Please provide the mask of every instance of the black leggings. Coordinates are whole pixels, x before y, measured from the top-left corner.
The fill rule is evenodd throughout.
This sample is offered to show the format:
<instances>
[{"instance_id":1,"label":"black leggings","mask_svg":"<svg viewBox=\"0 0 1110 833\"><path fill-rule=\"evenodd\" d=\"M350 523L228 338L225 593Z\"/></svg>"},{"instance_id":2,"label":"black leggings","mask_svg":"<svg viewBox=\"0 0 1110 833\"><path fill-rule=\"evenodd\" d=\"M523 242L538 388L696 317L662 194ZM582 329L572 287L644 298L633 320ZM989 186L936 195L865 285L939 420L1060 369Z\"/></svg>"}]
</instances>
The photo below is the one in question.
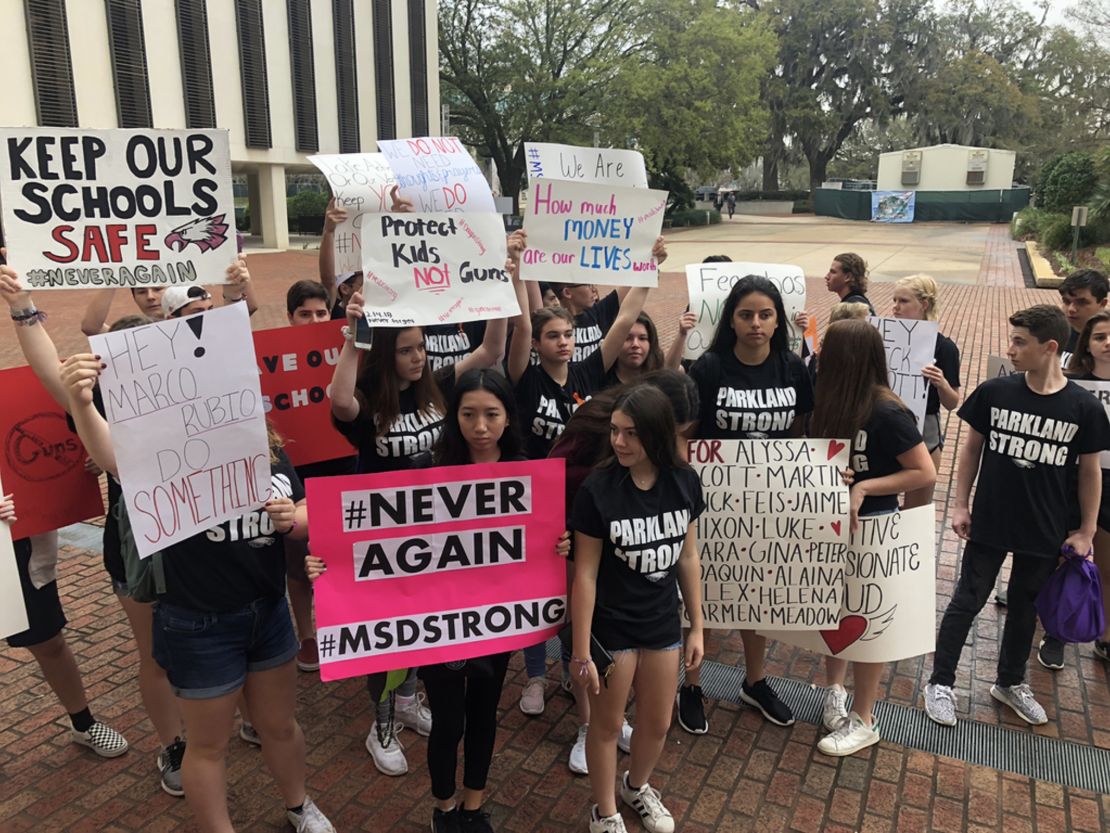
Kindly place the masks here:
<instances>
[{"instance_id":1,"label":"black leggings","mask_svg":"<svg viewBox=\"0 0 1110 833\"><path fill-rule=\"evenodd\" d=\"M433 796L438 800L449 800L456 793L456 775L459 740L464 741L464 764L463 787L478 791L485 789L494 747L497 724L497 710L509 659L509 652L480 659L482 665L491 664L493 674L482 674L426 669L422 674L432 718L432 727L428 742L427 757Z\"/></svg>"}]
</instances>

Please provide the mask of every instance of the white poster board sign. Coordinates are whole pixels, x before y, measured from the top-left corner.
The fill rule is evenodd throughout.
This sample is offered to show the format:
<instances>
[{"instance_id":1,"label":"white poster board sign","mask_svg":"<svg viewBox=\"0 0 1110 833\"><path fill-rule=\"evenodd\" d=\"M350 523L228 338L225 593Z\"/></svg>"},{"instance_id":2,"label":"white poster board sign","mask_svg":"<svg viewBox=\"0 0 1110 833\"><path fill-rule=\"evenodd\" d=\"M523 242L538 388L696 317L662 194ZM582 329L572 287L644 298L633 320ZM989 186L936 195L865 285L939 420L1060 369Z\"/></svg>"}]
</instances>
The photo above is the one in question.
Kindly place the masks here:
<instances>
[{"instance_id":1,"label":"white poster board sign","mask_svg":"<svg viewBox=\"0 0 1110 833\"><path fill-rule=\"evenodd\" d=\"M643 155L637 151L611 148L591 148L559 144L525 142L525 151L529 183L542 178L644 188L649 186Z\"/></svg>"},{"instance_id":2,"label":"white poster board sign","mask_svg":"<svg viewBox=\"0 0 1110 833\"><path fill-rule=\"evenodd\" d=\"M781 294L787 318L786 327L791 350L798 354L801 349L803 331L794 325L795 316L806 308L806 287L804 273L800 267L790 264L782 264L747 262L707 263L687 264L686 271L690 311L698 316L697 325L688 333L684 358L694 360L701 356L711 343L726 299L732 288L741 278L750 275L762 276L773 282Z\"/></svg>"},{"instance_id":3,"label":"white poster board sign","mask_svg":"<svg viewBox=\"0 0 1110 833\"><path fill-rule=\"evenodd\" d=\"M489 184L477 164L457 138L448 136L390 140L379 140L378 145L393 171L402 197L412 201L416 212L429 213L452 212L497 212Z\"/></svg>"},{"instance_id":4,"label":"white poster board sign","mask_svg":"<svg viewBox=\"0 0 1110 833\"><path fill-rule=\"evenodd\" d=\"M1108 419L1110 419L1110 382L1100 381L1082 381L1076 380L1078 385L1085 388L1091 392L1105 409L1107 414ZM1100 453L1100 461L1102 469L1110 469L1110 451L1105 450Z\"/></svg>"},{"instance_id":5,"label":"white poster board sign","mask_svg":"<svg viewBox=\"0 0 1110 833\"><path fill-rule=\"evenodd\" d=\"M504 318L520 313L509 274L505 269L507 246L503 223L499 215L474 213L436 214L405 213L367 216L362 229L364 282L362 291L366 318L371 325L414 326Z\"/></svg>"},{"instance_id":6,"label":"white poster board sign","mask_svg":"<svg viewBox=\"0 0 1110 833\"><path fill-rule=\"evenodd\" d=\"M326 178L337 207L344 209L348 218L337 226L333 237L335 274L362 271L362 261L360 232L364 213L384 213L392 208L390 192L397 181L384 155L380 153L357 153L353 154L319 154L307 157Z\"/></svg>"},{"instance_id":7,"label":"white poster board sign","mask_svg":"<svg viewBox=\"0 0 1110 833\"><path fill-rule=\"evenodd\" d=\"M815 631L760 630L763 636L816 653L852 661L882 663L924 655L935 650L936 612L935 510L933 503L905 511L862 518L847 552L843 605L837 627Z\"/></svg>"},{"instance_id":8,"label":"white poster board sign","mask_svg":"<svg viewBox=\"0 0 1110 833\"><path fill-rule=\"evenodd\" d=\"M849 464L850 447L847 441L789 439L785 440L701 440L689 442L690 461L701 480L706 509L697 521L697 536L702 574L703 616L706 628L763 628L808 629L836 627L841 608L845 560L849 536L849 491L841 476Z\"/></svg>"},{"instance_id":9,"label":"white poster board sign","mask_svg":"<svg viewBox=\"0 0 1110 833\"><path fill-rule=\"evenodd\" d=\"M936 321L868 317L868 321L879 330L885 348L891 389L916 416L918 430L923 431L929 388L929 383L922 374L924 367L934 363L938 326Z\"/></svg>"},{"instance_id":10,"label":"white poster board sign","mask_svg":"<svg viewBox=\"0 0 1110 833\"><path fill-rule=\"evenodd\" d=\"M1007 357L989 356L988 359L986 379L995 378L1012 375L1016 372L1011 361Z\"/></svg>"},{"instance_id":11,"label":"white poster board sign","mask_svg":"<svg viewBox=\"0 0 1110 833\"><path fill-rule=\"evenodd\" d=\"M50 290L224 283L225 270L236 258L235 221L227 130L96 130L0 127L0 208L10 265L20 274L25 285L36 291Z\"/></svg>"},{"instance_id":12,"label":"white poster board sign","mask_svg":"<svg viewBox=\"0 0 1110 833\"><path fill-rule=\"evenodd\" d=\"M20 633L28 628L29 624L24 603L9 523L0 522L0 638L5 638L13 634ZM2 484L0 484L0 495L4 494ZM16 503L17 514L20 506Z\"/></svg>"},{"instance_id":13,"label":"white poster board sign","mask_svg":"<svg viewBox=\"0 0 1110 833\"><path fill-rule=\"evenodd\" d=\"M123 492L139 553L143 557L261 506L269 497L271 477L267 433L256 360L246 305L240 302L204 313L90 337L90 346L107 364L99 380Z\"/></svg>"},{"instance_id":14,"label":"white poster board sign","mask_svg":"<svg viewBox=\"0 0 1110 833\"><path fill-rule=\"evenodd\" d=\"M658 266L651 252L660 233L668 194L663 191L557 180L541 179L532 186L524 228L528 235L528 247L522 254L521 279L566 283L584 283L614 286L658 286Z\"/></svg>"}]
</instances>

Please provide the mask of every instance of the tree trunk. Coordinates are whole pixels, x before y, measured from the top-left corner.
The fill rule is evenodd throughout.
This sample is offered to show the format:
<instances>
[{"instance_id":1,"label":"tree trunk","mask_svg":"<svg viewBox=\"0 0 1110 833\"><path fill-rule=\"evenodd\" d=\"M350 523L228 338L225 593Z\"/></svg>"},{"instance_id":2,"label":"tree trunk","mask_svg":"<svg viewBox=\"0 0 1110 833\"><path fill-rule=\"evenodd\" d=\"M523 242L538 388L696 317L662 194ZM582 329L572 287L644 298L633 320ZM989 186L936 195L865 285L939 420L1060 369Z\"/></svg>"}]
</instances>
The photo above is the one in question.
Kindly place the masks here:
<instances>
[{"instance_id":1,"label":"tree trunk","mask_svg":"<svg viewBox=\"0 0 1110 833\"><path fill-rule=\"evenodd\" d=\"M808 158L810 173L810 199L815 201L816 190L821 187L827 176L827 169L831 156L821 153L819 153Z\"/></svg>"},{"instance_id":2,"label":"tree trunk","mask_svg":"<svg viewBox=\"0 0 1110 833\"><path fill-rule=\"evenodd\" d=\"M762 169L762 191L778 191L778 166L779 162L778 158L768 153L763 156Z\"/></svg>"}]
</instances>

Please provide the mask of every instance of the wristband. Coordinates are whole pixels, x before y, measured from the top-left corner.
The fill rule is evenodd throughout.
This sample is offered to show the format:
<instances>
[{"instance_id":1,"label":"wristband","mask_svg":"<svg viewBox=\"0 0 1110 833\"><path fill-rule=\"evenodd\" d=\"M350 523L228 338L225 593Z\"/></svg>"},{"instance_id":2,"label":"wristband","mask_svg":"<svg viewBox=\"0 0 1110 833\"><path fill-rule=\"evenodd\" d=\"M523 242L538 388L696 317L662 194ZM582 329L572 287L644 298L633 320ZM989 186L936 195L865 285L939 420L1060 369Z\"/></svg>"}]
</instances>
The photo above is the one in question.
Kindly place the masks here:
<instances>
[{"instance_id":1,"label":"wristband","mask_svg":"<svg viewBox=\"0 0 1110 833\"><path fill-rule=\"evenodd\" d=\"M40 311L33 306L28 309L18 312L12 312L11 317L12 321L18 326L32 326L46 320L47 316L45 312Z\"/></svg>"}]
</instances>

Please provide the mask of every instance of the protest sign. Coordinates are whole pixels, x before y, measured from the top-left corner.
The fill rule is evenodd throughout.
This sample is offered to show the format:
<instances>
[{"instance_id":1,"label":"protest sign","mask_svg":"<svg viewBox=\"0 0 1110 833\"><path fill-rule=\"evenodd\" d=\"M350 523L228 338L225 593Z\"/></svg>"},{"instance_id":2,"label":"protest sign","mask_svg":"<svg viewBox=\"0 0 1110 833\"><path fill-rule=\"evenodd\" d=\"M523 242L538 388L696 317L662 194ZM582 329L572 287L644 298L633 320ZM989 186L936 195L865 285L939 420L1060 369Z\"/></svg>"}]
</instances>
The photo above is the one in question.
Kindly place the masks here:
<instances>
[{"instance_id":1,"label":"protest sign","mask_svg":"<svg viewBox=\"0 0 1110 833\"><path fill-rule=\"evenodd\" d=\"M260 507L269 497L271 479L269 447L247 310L244 304L233 304L204 313L90 337L90 346L107 364L99 379L120 480L139 554L144 558L174 543Z\"/></svg>"},{"instance_id":2,"label":"protest sign","mask_svg":"<svg viewBox=\"0 0 1110 833\"><path fill-rule=\"evenodd\" d=\"M986 379L996 378L1004 376L1012 375L1016 372L1011 361L1007 358L995 356L989 356L988 359Z\"/></svg>"},{"instance_id":3,"label":"protest sign","mask_svg":"<svg viewBox=\"0 0 1110 833\"><path fill-rule=\"evenodd\" d=\"M868 321L877 328L882 338L886 356L891 389L914 414L919 432L923 429L929 389L929 384L922 374L923 368L934 363L938 327L935 321L890 318L868 317Z\"/></svg>"},{"instance_id":4,"label":"protest sign","mask_svg":"<svg viewBox=\"0 0 1110 833\"><path fill-rule=\"evenodd\" d=\"M694 360L701 356L711 343L726 299L734 285L744 276L755 275L767 278L780 290L787 319L786 326L791 349L797 354L801 349L803 331L793 324L796 315L805 309L806 297L805 277L801 268L790 264L743 262L690 264L686 266L689 307L698 317L697 325L688 333L684 358Z\"/></svg>"},{"instance_id":5,"label":"protest sign","mask_svg":"<svg viewBox=\"0 0 1110 833\"><path fill-rule=\"evenodd\" d=\"M17 539L61 528L104 513L99 479L85 470L86 452L76 433L70 429L65 412L44 388L30 368L25 366L0 371L0 400L5 404L0 419L0 437L3 441L3 453L0 457L0 474L17 501L17 521L11 529L13 537Z\"/></svg>"},{"instance_id":6,"label":"protest sign","mask_svg":"<svg viewBox=\"0 0 1110 833\"><path fill-rule=\"evenodd\" d=\"M689 458L701 481L706 508L697 521L697 538L702 572L703 616L706 628L760 628L811 629L836 626L841 607L843 576L849 531L849 494L841 474L849 466L849 445L846 440L701 440L689 442Z\"/></svg>"},{"instance_id":7,"label":"protest sign","mask_svg":"<svg viewBox=\"0 0 1110 833\"><path fill-rule=\"evenodd\" d=\"M254 348L258 363L263 409L285 442L285 452L294 466L347 457L356 452L331 423L330 383L343 341L340 331L342 320L323 323L287 327L253 332Z\"/></svg>"},{"instance_id":8,"label":"protest sign","mask_svg":"<svg viewBox=\"0 0 1110 833\"><path fill-rule=\"evenodd\" d=\"M497 213L490 186L481 170L457 137L447 136L389 140L378 140L378 146L386 158L400 188L401 197L412 201L416 212L424 213L461 212Z\"/></svg>"},{"instance_id":9,"label":"protest sign","mask_svg":"<svg viewBox=\"0 0 1110 833\"><path fill-rule=\"evenodd\" d=\"M508 254L503 224L498 214L379 214L367 219L362 228L364 281L362 290L366 318L370 325L403 326L428 325L503 318L518 314L519 310L509 273L504 269Z\"/></svg>"},{"instance_id":10,"label":"protest sign","mask_svg":"<svg viewBox=\"0 0 1110 833\"><path fill-rule=\"evenodd\" d=\"M848 550L844 573L843 602L837 627L813 631L760 630L763 636L813 652L860 662L889 662L931 653L935 648L936 614L935 508L931 503L911 510L861 518Z\"/></svg>"},{"instance_id":11,"label":"protest sign","mask_svg":"<svg viewBox=\"0 0 1110 833\"><path fill-rule=\"evenodd\" d=\"M226 269L236 258L235 221L227 130L95 130L0 127L0 207L10 265L21 275L26 285L34 290L223 283Z\"/></svg>"},{"instance_id":12,"label":"protest sign","mask_svg":"<svg viewBox=\"0 0 1110 833\"><path fill-rule=\"evenodd\" d=\"M6 523L0 521L0 638L4 638L23 631L29 627L13 545L12 528ZM3 489L11 485L5 481L0 481L0 495L7 494ZM20 504L16 504L17 515L23 510Z\"/></svg>"},{"instance_id":13,"label":"protest sign","mask_svg":"<svg viewBox=\"0 0 1110 833\"><path fill-rule=\"evenodd\" d=\"M1103 406L1107 414L1109 420L1110 418L1110 382L1098 381L1084 381L1076 380L1077 384L1090 391ZM1103 469L1110 469L1110 451L1103 450L1100 454L1100 464Z\"/></svg>"},{"instance_id":14,"label":"protest sign","mask_svg":"<svg viewBox=\"0 0 1110 833\"><path fill-rule=\"evenodd\" d=\"M307 157L326 178L336 205L347 212L347 218L336 226L333 239L335 274L362 271L361 239L360 234L364 214L384 213L392 208L390 191L396 183L396 179L384 155L379 153L355 153L351 154L318 154Z\"/></svg>"},{"instance_id":15,"label":"protest sign","mask_svg":"<svg viewBox=\"0 0 1110 833\"><path fill-rule=\"evenodd\" d=\"M655 287L658 282L658 265L651 253L660 232L668 193L663 191L540 178L533 186L524 228L528 235L528 247L522 254L521 277L528 280L544 280L552 282Z\"/></svg>"},{"instance_id":16,"label":"protest sign","mask_svg":"<svg viewBox=\"0 0 1110 833\"><path fill-rule=\"evenodd\" d=\"M323 680L333 680L390 670L465 660L536 644L556 634L566 617L565 563L554 550L565 526L563 460L541 460L406 470L383 474L312 479L307 482L311 538L315 552L325 554L328 570L314 585L318 642Z\"/></svg>"},{"instance_id":17,"label":"protest sign","mask_svg":"<svg viewBox=\"0 0 1110 833\"><path fill-rule=\"evenodd\" d=\"M526 142L525 149L527 172L530 182L543 178L631 187L648 188L648 182L645 164L641 153L631 150L608 148L591 148L559 144Z\"/></svg>"}]
</instances>

